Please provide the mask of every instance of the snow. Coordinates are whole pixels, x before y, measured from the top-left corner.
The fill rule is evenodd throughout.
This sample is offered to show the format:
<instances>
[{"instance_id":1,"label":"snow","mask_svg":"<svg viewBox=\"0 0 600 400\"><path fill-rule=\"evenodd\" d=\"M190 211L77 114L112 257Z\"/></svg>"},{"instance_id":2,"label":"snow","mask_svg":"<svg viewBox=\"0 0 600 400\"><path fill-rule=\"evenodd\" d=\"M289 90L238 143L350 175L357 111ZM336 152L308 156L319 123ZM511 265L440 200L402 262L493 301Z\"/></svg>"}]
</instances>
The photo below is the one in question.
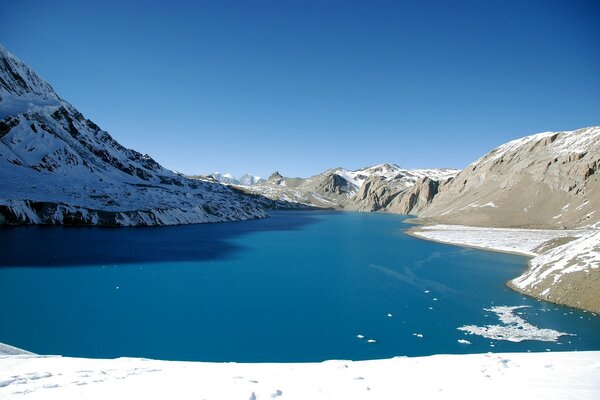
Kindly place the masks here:
<instances>
[{"instance_id":1,"label":"snow","mask_svg":"<svg viewBox=\"0 0 600 400\"><path fill-rule=\"evenodd\" d=\"M445 243L470 246L485 249L517 253L532 256L537 256L534 250L541 245L550 240L566 237L580 237L591 234L592 230L548 230L474 227L459 225L433 225L420 227L419 230L413 232L414 235L423 238Z\"/></svg>"},{"instance_id":2,"label":"snow","mask_svg":"<svg viewBox=\"0 0 600 400\"><path fill-rule=\"evenodd\" d=\"M552 292L551 287L562 280L566 276L573 274L587 274L591 271L600 268L600 232L597 228L593 229L569 230L543 230L521 229L487 228L462 226L458 225L434 225L422 227L412 232L415 236L444 243L475 247L490 250L510 252L521 254L533 257L529 262L529 267L522 275L510 281L513 286L521 290L528 292L542 285L549 286L540 292L540 296L546 299L551 299ZM552 239L569 238L573 239L564 244L546 250L543 245Z\"/></svg>"},{"instance_id":3,"label":"snow","mask_svg":"<svg viewBox=\"0 0 600 400\"><path fill-rule=\"evenodd\" d=\"M28 112L38 108L49 108L54 109L60 105L60 102L56 99L40 99L39 97L30 95L16 96L7 94L3 94L0 104L0 119L4 119L5 117Z\"/></svg>"},{"instance_id":4,"label":"snow","mask_svg":"<svg viewBox=\"0 0 600 400\"><path fill-rule=\"evenodd\" d=\"M103 399L119 398L156 399L224 399L229 400L244 399L383 399L414 398L439 399L503 399L510 398L545 399L596 399L600 392L600 352L543 352L539 353L509 353L457 355L439 355L411 358L401 357L381 360L355 361L332 360L319 363L259 364L180 362L128 358L111 359L90 359L27 355L0 357L0 399Z\"/></svg>"},{"instance_id":5,"label":"snow","mask_svg":"<svg viewBox=\"0 0 600 400\"><path fill-rule=\"evenodd\" d=\"M530 269L520 276L512 281L515 286L522 289L530 288L534 288L547 279L551 279L553 284L559 282L565 275L578 272L585 272L594 269L600 268L600 231L593 231L593 232L565 244L552 249L537 257L531 260L530 265Z\"/></svg>"},{"instance_id":6,"label":"snow","mask_svg":"<svg viewBox=\"0 0 600 400\"><path fill-rule=\"evenodd\" d=\"M215 172L208 174L220 183L232 185L252 186L265 181L261 176L254 175L247 173L238 179L233 174L229 173L225 173L223 174L219 172Z\"/></svg>"},{"instance_id":7,"label":"snow","mask_svg":"<svg viewBox=\"0 0 600 400\"><path fill-rule=\"evenodd\" d=\"M537 142L551 136L555 134L555 132L542 132L536 134L523 137L506 143L496 148L479 159L469 165L466 169L470 168L477 165L484 163L490 163L495 161L503 157L508 154L515 152L520 148L528 143Z\"/></svg>"},{"instance_id":8,"label":"snow","mask_svg":"<svg viewBox=\"0 0 600 400\"><path fill-rule=\"evenodd\" d=\"M457 328L457 329L468 333L472 335L477 335L496 340L504 340L512 342L519 342L527 340L532 340L552 342L556 342L559 337L569 334L546 328L539 328L529 323L521 317L515 314L515 310L526 308L528 306L497 306L483 310L496 313L503 325L489 325L483 326L467 325Z\"/></svg>"}]
</instances>

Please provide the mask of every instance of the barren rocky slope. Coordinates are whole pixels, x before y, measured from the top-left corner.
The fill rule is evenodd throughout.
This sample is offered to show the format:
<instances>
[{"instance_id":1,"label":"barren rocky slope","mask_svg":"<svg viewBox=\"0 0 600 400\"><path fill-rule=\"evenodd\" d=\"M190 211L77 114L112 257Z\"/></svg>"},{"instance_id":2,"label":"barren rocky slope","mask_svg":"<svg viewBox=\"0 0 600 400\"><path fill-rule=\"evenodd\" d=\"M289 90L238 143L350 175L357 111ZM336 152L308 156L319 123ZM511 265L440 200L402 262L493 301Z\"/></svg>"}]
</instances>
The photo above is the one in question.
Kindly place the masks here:
<instances>
[{"instance_id":1,"label":"barren rocky slope","mask_svg":"<svg viewBox=\"0 0 600 400\"><path fill-rule=\"evenodd\" d=\"M600 165L600 127L591 127L569 132L545 132L509 142L495 149L467 167L451 182L443 187L431 203L419 216L444 223L500 227L522 227L555 229L587 227L596 225L600 220L600 176L597 172Z\"/></svg>"},{"instance_id":2,"label":"barren rocky slope","mask_svg":"<svg viewBox=\"0 0 600 400\"><path fill-rule=\"evenodd\" d=\"M267 214L254 199L242 195L218 183L191 179L164 168L150 157L123 147L104 131L56 94L53 89L25 64L0 46L0 224L80 224L103 225L160 225L225 221L263 217Z\"/></svg>"}]
</instances>

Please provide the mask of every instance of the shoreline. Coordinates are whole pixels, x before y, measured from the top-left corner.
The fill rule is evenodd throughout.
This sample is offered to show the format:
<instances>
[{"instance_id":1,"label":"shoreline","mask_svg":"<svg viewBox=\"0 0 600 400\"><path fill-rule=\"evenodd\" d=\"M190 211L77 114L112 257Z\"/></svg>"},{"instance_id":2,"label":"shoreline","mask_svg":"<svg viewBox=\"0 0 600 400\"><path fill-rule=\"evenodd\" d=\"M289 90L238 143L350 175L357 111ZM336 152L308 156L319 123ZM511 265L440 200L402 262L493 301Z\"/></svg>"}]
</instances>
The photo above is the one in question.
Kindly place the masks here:
<instances>
[{"instance_id":1,"label":"shoreline","mask_svg":"<svg viewBox=\"0 0 600 400\"><path fill-rule=\"evenodd\" d=\"M537 255L527 252L511 251L507 250L499 249L491 247L487 247L470 244L466 244L454 242L447 240L443 240L436 238L432 238L420 235L417 233L422 230L422 226L417 227L413 227L408 229L402 232L409 236L423 240L449 245L470 249L474 249L478 250L495 252L499 253L516 255L526 257L530 259L534 258Z\"/></svg>"},{"instance_id":2,"label":"shoreline","mask_svg":"<svg viewBox=\"0 0 600 400\"><path fill-rule=\"evenodd\" d=\"M553 230L477 227L428 223L403 230L405 234L416 238L450 245L487 251L491 251L528 257L525 268L521 274L506 282L505 285L516 292L537 299L594 313L600 313L600 299L596 300L594 283L600 273L597 261L600 244L600 231L595 229L579 230Z\"/></svg>"}]
</instances>

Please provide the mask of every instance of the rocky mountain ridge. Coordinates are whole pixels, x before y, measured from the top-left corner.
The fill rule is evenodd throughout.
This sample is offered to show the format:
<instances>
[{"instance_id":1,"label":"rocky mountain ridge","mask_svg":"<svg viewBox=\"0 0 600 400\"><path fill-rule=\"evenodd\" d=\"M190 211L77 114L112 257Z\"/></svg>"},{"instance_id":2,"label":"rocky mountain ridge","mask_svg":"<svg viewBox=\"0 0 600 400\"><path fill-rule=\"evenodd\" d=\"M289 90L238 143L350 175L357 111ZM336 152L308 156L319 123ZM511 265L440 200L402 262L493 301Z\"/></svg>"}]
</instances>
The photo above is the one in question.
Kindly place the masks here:
<instances>
[{"instance_id":1,"label":"rocky mountain ridge","mask_svg":"<svg viewBox=\"0 0 600 400\"><path fill-rule=\"evenodd\" d=\"M409 170L390 163L385 163L352 171L339 167L308 178L290 178L275 172L265 181L249 187L236 187L246 193L261 195L274 201L284 201L288 203L294 203L299 207L312 207L364 211L385 211L409 214L424 207L434 196L439 185L451 179L460 171L451 169L419 169Z\"/></svg>"},{"instance_id":2,"label":"rocky mountain ridge","mask_svg":"<svg viewBox=\"0 0 600 400\"><path fill-rule=\"evenodd\" d=\"M452 181L440 188L439 192L428 206L418 213L419 217L437 222L481 226L562 229L600 227L600 176L597 172L600 165L600 127L590 127L572 131L546 132L529 136L509 142L493 150L465 168Z\"/></svg>"}]
</instances>

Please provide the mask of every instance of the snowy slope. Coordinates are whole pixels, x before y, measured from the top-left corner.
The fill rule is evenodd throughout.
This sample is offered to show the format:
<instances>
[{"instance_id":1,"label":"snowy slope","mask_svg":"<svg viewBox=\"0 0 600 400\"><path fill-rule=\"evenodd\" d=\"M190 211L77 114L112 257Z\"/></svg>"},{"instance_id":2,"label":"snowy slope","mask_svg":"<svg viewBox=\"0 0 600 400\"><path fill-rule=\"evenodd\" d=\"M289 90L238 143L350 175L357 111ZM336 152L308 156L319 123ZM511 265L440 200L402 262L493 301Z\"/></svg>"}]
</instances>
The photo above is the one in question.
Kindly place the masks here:
<instances>
[{"instance_id":1,"label":"snowy slope","mask_svg":"<svg viewBox=\"0 0 600 400\"><path fill-rule=\"evenodd\" d=\"M111 225L160 225L225 221L264 217L266 212L254 201L214 182L190 179L164 168L149 156L123 147L104 131L56 94L53 89L25 64L0 46L0 163L0 223L98 224Z\"/></svg>"},{"instance_id":2,"label":"snowy slope","mask_svg":"<svg viewBox=\"0 0 600 400\"><path fill-rule=\"evenodd\" d=\"M300 399L304 400L335 399L464 399L544 399L597 399L600 394L600 352L553 352L549 353L513 353L448 355L363 361L327 361L320 363L290 364L256 364L179 362L124 358L109 360L27 355L0 357L0 399L103 399L192 399L223 400Z\"/></svg>"}]
</instances>

